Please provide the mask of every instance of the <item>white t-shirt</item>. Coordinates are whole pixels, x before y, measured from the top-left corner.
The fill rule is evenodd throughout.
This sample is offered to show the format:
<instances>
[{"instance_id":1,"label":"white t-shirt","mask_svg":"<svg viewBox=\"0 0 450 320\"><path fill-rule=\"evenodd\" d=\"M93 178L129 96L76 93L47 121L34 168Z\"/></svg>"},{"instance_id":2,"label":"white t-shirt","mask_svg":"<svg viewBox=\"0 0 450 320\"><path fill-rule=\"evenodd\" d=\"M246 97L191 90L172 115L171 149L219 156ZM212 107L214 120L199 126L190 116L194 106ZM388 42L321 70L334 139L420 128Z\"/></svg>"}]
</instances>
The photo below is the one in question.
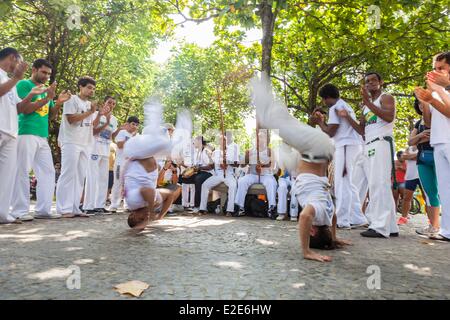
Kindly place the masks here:
<instances>
[{"instance_id":1,"label":"white t-shirt","mask_svg":"<svg viewBox=\"0 0 450 320\"><path fill-rule=\"evenodd\" d=\"M450 118L447 117L434 108L431 104L430 109L432 118L431 120L430 141L430 145L434 147L439 144L450 143ZM443 102L438 93L436 92L431 93L435 99ZM447 91L443 88L444 92L449 95L450 95Z\"/></svg>"},{"instance_id":2,"label":"white t-shirt","mask_svg":"<svg viewBox=\"0 0 450 320\"><path fill-rule=\"evenodd\" d=\"M82 100L76 95L72 95L70 99L63 104L63 115L59 132L58 140L61 144L70 143L85 146L91 146L93 141L93 130L92 123L95 118L94 113L81 121L70 124L66 115L79 114L87 112L91 109L91 102Z\"/></svg>"},{"instance_id":3,"label":"white t-shirt","mask_svg":"<svg viewBox=\"0 0 450 320\"><path fill-rule=\"evenodd\" d=\"M329 110L328 125L335 124L339 125L335 135L334 134L333 139L336 147L339 147L347 145L358 145L363 144L362 136L357 133L346 119L342 118L337 115L336 110L346 110L353 119L356 120L356 116L352 108L342 99L338 99L335 105L334 104Z\"/></svg>"},{"instance_id":4,"label":"white t-shirt","mask_svg":"<svg viewBox=\"0 0 450 320\"><path fill-rule=\"evenodd\" d=\"M151 172L147 172L145 168L139 163L136 159L135 161L130 161L128 164L124 174L124 185L126 192L133 190L139 189L143 187L153 188L156 189L157 183L158 173L157 169Z\"/></svg>"},{"instance_id":5,"label":"white t-shirt","mask_svg":"<svg viewBox=\"0 0 450 320\"><path fill-rule=\"evenodd\" d=\"M256 149L252 149L249 153L249 160L250 166L248 172L248 173L253 174L257 174L256 169L256 165L258 162ZM271 162L271 158L269 155L269 149L266 149L259 152L259 156L260 164L262 165L266 165L270 163ZM272 168L268 167L265 167L261 168L261 175L273 175Z\"/></svg>"},{"instance_id":6,"label":"white t-shirt","mask_svg":"<svg viewBox=\"0 0 450 320\"><path fill-rule=\"evenodd\" d=\"M116 144L119 142L127 141L128 140L134 136L126 130L124 129L120 131L119 132L115 139ZM116 156L116 165L120 165L124 162L123 148L121 148L117 147Z\"/></svg>"},{"instance_id":7,"label":"white t-shirt","mask_svg":"<svg viewBox=\"0 0 450 320\"><path fill-rule=\"evenodd\" d=\"M418 170L417 168L417 164L416 160L406 160L406 167L407 167L405 176L405 180L414 180L419 178Z\"/></svg>"},{"instance_id":8,"label":"white t-shirt","mask_svg":"<svg viewBox=\"0 0 450 320\"><path fill-rule=\"evenodd\" d=\"M5 134L14 138L17 138L18 132L18 123L17 104L22 101L19 97L15 86L11 90L4 95L0 97L0 110L1 114L0 119L0 133ZM0 68L0 84L3 84L9 81L10 79L7 74L4 70Z\"/></svg>"},{"instance_id":9,"label":"white t-shirt","mask_svg":"<svg viewBox=\"0 0 450 320\"><path fill-rule=\"evenodd\" d=\"M366 143L371 141L379 137L389 136L393 136L394 121L388 122L382 119L376 115L366 106L364 106L363 112L365 119L365 139ZM379 97L372 102L376 107L381 108L381 99L384 94L382 93Z\"/></svg>"},{"instance_id":10,"label":"white t-shirt","mask_svg":"<svg viewBox=\"0 0 450 320\"><path fill-rule=\"evenodd\" d=\"M215 175L224 177L223 176L223 169L219 166L224 163L223 162L223 154L222 150L218 149L213 152L212 157L214 164ZM229 153L227 148L226 157L226 161L228 164L233 163L236 161L234 155L232 151ZM234 169L231 165L227 165L226 175L229 176L234 174Z\"/></svg>"},{"instance_id":11,"label":"white t-shirt","mask_svg":"<svg viewBox=\"0 0 450 320\"><path fill-rule=\"evenodd\" d=\"M95 154L103 156L109 156L110 149L110 145L112 141L112 134L116 131L118 126L118 122L116 118L112 114L111 116L109 125L98 134L99 135L94 136L93 148L92 149L92 154ZM98 127L102 127L107 121L106 116L101 116L99 122ZM97 115L98 111L94 115L94 119Z\"/></svg>"},{"instance_id":12,"label":"white t-shirt","mask_svg":"<svg viewBox=\"0 0 450 320\"><path fill-rule=\"evenodd\" d=\"M193 163L193 165L198 166L207 166L211 164L212 164L212 160L210 157L206 148L203 148L203 150L199 149L195 149ZM208 172L212 174L214 174L214 170L210 170L208 171L204 170L202 171Z\"/></svg>"},{"instance_id":13,"label":"white t-shirt","mask_svg":"<svg viewBox=\"0 0 450 320\"><path fill-rule=\"evenodd\" d=\"M231 161L234 162L240 162L240 149L239 145L233 142L229 144L228 143L226 149L227 155L227 159L229 155Z\"/></svg>"}]
</instances>

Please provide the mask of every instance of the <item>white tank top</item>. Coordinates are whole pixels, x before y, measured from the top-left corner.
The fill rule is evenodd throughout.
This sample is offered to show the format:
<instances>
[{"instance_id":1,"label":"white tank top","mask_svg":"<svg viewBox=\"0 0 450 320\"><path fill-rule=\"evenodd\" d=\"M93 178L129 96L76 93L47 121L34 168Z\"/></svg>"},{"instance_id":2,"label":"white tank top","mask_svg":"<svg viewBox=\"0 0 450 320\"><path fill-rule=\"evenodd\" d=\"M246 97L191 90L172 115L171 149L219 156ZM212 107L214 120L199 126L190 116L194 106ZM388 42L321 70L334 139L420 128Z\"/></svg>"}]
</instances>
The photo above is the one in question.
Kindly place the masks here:
<instances>
[{"instance_id":1,"label":"white tank top","mask_svg":"<svg viewBox=\"0 0 450 320\"><path fill-rule=\"evenodd\" d=\"M366 106L364 106L363 112L365 120L365 139L366 143L369 142L378 137L389 136L393 136L394 121L388 122L382 119L376 115ZM384 94L382 93L377 99L372 102L376 107L381 108L381 98Z\"/></svg>"},{"instance_id":2,"label":"white tank top","mask_svg":"<svg viewBox=\"0 0 450 320\"><path fill-rule=\"evenodd\" d=\"M252 174L257 174L256 170L257 158L257 152L255 149L251 149L249 153L249 158L250 168L249 173ZM269 155L269 150L267 149L259 152L259 156L260 164L265 165L270 163L271 159ZM262 168L261 171L261 175L271 175L273 174L271 168Z\"/></svg>"}]
</instances>

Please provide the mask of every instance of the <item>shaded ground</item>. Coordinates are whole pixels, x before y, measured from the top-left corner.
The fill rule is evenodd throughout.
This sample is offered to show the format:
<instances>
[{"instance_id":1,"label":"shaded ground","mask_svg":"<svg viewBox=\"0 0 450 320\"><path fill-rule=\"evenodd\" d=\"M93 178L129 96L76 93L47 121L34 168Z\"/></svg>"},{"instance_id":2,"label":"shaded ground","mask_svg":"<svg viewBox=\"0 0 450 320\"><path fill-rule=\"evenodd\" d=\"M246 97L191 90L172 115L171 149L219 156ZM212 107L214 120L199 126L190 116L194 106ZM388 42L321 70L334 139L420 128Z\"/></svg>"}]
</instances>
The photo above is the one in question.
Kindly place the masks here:
<instances>
[{"instance_id":1,"label":"shaded ground","mask_svg":"<svg viewBox=\"0 0 450 320\"><path fill-rule=\"evenodd\" d=\"M325 264L303 260L300 253L297 227L295 223L253 218L229 218L211 215L201 217L181 216L169 217L141 236L132 235L126 224L126 215L118 213L112 216L56 220L38 220L20 225L0 226L0 299L131 299L114 292L113 286L131 280L141 280L151 285L142 295L140 299L411 299L450 298L450 244L430 241L414 234L414 226L423 226L427 222L424 215L414 216L409 226L402 226L400 238L388 239L363 239L357 230L339 232L340 236L354 240L354 246L329 253L335 261ZM381 289L370 290L367 286L368 277L367 268L372 265L378 266L381 274ZM67 279L75 271L74 266L79 266L81 289L67 289Z\"/></svg>"}]
</instances>

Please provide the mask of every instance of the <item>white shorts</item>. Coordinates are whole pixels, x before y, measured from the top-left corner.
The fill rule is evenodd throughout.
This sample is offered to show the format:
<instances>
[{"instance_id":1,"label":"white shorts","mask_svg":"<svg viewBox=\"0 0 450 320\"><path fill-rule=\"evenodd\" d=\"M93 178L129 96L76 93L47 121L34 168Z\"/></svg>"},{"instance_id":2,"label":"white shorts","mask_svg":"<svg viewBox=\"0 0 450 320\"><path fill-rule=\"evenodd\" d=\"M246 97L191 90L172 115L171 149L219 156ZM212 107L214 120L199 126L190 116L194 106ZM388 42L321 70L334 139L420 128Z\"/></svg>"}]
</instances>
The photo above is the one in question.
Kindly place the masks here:
<instances>
[{"instance_id":1,"label":"white shorts","mask_svg":"<svg viewBox=\"0 0 450 320\"><path fill-rule=\"evenodd\" d=\"M132 211L139 209L144 208L148 206L148 204L144 199L141 194L140 189L134 189L127 192L125 197L128 208ZM156 188L155 193L154 208L154 212L160 212L162 208L162 204L163 200L161 194Z\"/></svg>"},{"instance_id":2,"label":"white shorts","mask_svg":"<svg viewBox=\"0 0 450 320\"><path fill-rule=\"evenodd\" d=\"M334 206L330 191L330 186L327 177L322 177L312 174L301 174L297 176L292 188L291 194L295 196L303 209L308 205L314 206L315 212L315 216L313 222L313 226L332 226L332 221L334 213Z\"/></svg>"}]
</instances>

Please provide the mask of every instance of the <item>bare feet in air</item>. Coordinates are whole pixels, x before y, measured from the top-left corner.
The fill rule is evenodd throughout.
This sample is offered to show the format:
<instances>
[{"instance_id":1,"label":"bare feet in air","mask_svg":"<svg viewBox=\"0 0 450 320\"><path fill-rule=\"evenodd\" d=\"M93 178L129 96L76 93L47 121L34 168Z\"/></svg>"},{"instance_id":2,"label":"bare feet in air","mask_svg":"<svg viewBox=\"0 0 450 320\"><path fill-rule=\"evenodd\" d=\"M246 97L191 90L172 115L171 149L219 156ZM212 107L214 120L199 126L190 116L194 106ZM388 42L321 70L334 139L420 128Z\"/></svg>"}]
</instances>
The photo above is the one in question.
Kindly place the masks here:
<instances>
[{"instance_id":1,"label":"bare feet in air","mask_svg":"<svg viewBox=\"0 0 450 320\"><path fill-rule=\"evenodd\" d=\"M312 251L310 251L304 253L304 259L317 261L322 262L331 262L332 260L333 259L329 256L321 255Z\"/></svg>"}]
</instances>

